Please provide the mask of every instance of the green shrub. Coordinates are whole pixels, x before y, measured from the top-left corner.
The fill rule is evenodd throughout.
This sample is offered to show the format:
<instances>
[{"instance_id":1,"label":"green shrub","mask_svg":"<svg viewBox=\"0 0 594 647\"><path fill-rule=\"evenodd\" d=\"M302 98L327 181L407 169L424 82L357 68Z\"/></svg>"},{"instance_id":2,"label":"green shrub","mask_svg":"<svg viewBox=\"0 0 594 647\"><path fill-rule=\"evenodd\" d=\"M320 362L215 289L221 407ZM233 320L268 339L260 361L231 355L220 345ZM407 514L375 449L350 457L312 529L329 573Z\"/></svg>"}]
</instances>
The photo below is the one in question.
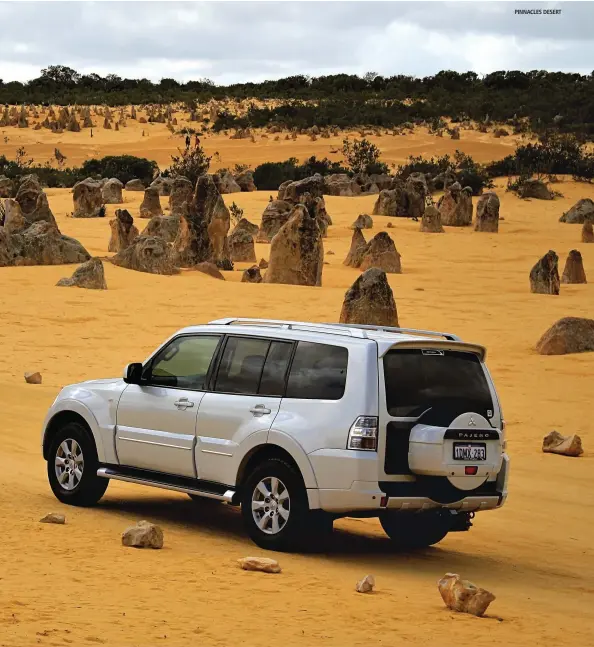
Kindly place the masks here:
<instances>
[{"instance_id":1,"label":"green shrub","mask_svg":"<svg viewBox=\"0 0 594 647\"><path fill-rule=\"evenodd\" d=\"M344 168L337 162L333 162L326 158L320 160L313 156L306 160L303 164L299 165L297 158L293 158L280 162L268 162L257 166L254 170L254 181L259 190L275 190L285 181L293 181L303 179L311 176L317 173L324 175L339 173L350 173L349 169Z\"/></svg>"},{"instance_id":2,"label":"green shrub","mask_svg":"<svg viewBox=\"0 0 594 647\"><path fill-rule=\"evenodd\" d=\"M124 155L120 156L107 156L100 159L85 160L80 170L84 177L93 176L99 176L105 178L116 178L125 184L132 179L139 179L146 185L150 184L159 170L156 162L150 160L129 155Z\"/></svg>"}]
</instances>

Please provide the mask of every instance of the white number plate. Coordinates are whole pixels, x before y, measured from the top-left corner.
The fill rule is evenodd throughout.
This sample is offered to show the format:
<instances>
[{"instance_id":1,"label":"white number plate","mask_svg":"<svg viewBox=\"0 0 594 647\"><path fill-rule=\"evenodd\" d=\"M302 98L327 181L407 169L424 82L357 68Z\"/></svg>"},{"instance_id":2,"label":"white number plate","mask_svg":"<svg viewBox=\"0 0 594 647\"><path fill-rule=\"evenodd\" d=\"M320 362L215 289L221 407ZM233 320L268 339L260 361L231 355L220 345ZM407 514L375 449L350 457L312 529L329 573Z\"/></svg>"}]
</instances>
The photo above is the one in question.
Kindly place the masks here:
<instances>
[{"instance_id":1,"label":"white number plate","mask_svg":"<svg viewBox=\"0 0 594 647\"><path fill-rule=\"evenodd\" d=\"M453 447L454 454L453 456L454 460L473 461L486 461L486 443L454 443L454 449Z\"/></svg>"}]
</instances>

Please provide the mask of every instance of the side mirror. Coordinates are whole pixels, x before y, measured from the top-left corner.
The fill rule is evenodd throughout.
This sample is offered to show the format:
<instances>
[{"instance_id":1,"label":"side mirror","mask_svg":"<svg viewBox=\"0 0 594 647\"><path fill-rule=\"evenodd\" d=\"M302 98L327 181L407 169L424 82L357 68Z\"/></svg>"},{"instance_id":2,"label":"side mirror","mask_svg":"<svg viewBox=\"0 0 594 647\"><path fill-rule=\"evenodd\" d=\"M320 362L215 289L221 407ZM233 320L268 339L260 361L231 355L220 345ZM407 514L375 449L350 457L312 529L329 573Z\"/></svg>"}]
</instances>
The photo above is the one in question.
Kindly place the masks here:
<instances>
[{"instance_id":1,"label":"side mirror","mask_svg":"<svg viewBox=\"0 0 594 647\"><path fill-rule=\"evenodd\" d=\"M125 368L123 373L123 377L124 381L128 384L140 384L142 375L143 365L140 363L129 363Z\"/></svg>"}]
</instances>

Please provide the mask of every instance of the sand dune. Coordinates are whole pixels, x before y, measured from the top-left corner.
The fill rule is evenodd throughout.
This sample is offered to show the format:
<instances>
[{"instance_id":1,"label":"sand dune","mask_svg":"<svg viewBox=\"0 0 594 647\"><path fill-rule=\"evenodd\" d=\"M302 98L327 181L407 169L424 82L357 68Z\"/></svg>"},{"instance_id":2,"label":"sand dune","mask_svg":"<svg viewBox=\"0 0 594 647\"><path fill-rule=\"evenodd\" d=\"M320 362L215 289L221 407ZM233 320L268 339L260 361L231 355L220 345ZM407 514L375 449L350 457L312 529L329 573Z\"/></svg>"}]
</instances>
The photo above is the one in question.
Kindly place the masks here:
<instances>
[{"instance_id":1,"label":"sand dune","mask_svg":"<svg viewBox=\"0 0 594 647\"><path fill-rule=\"evenodd\" d=\"M391 234L402 256L403 274L390 276L402 325L452 331L488 347L488 362L502 400L512 459L510 498L502 510L478 515L471 533L454 533L435 548L415 554L394 554L375 519L338 521L332 548L327 555L279 555L284 574L273 576L243 572L234 564L237 557L261 553L245 536L236 510L223 506L195 505L184 496L112 482L100 507L80 510L58 504L48 487L38 442L42 418L61 386L79 380L117 375L128 361L141 360L178 327L229 315L336 321L344 294L359 272L341 265L351 240L349 226L359 213L370 213L375 198L327 198L327 208L335 223L329 232L322 288L239 284L241 271L225 273L225 283L189 270L173 278L143 274L105 264L107 292L54 287L57 280L72 273L73 266L0 268L0 440L1 446L0 503L3 531L0 546L0 646L107 644L112 646L163 645L344 645L584 646L594 644L594 554L592 549L594 508L594 430L591 413L594 354L541 358L532 348L543 331L562 315L594 316L594 284L562 286L559 297L529 294L528 273L534 262L549 249L557 250L563 264L569 249L581 249L587 274L594 283L594 245L580 244L580 227L558 223L559 216L580 197L594 197L594 187L566 181L556 186L565 196L550 202L521 201L498 185L504 219L497 235L449 228L444 235L420 234L418 224L404 219L374 218L374 234L392 220ZM164 134L151 136L130 150L129 130L103 133L84 145L81 134L61 134L60 149L76 164L89 155L126 152L166 161L173 145ZM207 150L220 150L225 164L324 154L331 141L247 143L208 137ZM498 595L484 620L455 614L444 609L435 583L446 572L457 572ZM379 139L387 161L397 161L412 153L437 154L439 147L476 146L476 158L491 159L509 145L499 140L481 145L479 133L458 142L418 136ZM76 220L66 217L73 207L70 190L50 189L48 198L63 232L81 240L92 254L107 256L108 219ZM120 545L119 533L131 523L143 518L158 522L165 530L165 550L152 552L127 550ZM541 454L542 437L552 429L581 435L587 452L580 460ZM49 133L10 130L9 147L18 139L38 159L49 158L55 144ZM257 223L269 196L268 192L228 195ZM377 593L368 597L354 593L355 582L368 572L376 575ZM49 510L67 514L66 526L38 525L37 520ZM40 387L24 384L23 371L40 370L44 381ZM127 193L125 206L136 216L142 195ZM268 257L269 245L257 245L257 256Z\"/></svg>"}]
</instances>

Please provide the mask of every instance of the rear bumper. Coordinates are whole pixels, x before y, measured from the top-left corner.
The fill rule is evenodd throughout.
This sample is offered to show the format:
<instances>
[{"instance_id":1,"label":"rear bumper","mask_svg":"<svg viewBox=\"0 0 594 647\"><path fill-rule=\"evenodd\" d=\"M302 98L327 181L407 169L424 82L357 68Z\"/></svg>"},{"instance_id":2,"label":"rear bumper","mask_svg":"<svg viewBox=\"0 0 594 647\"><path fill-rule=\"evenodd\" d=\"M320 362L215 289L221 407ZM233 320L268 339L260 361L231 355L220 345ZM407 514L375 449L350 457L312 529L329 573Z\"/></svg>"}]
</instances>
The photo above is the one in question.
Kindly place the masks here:
<instances>
[{"instance_id":1,"label":"rear bumper","mask_svg":"<svg viewBox=\"0 0 594 647\"><path fill-rule=\"evenodd\" d=\"M465 512L473 512L498 508L502 502L502 497L497 495L495 496L469 496L457 502L449 503L439 503L425 497L393 498L388 499L387 509L408 510L427 510L439 508L443 508Z\"/></svg>"}]
</instances>

